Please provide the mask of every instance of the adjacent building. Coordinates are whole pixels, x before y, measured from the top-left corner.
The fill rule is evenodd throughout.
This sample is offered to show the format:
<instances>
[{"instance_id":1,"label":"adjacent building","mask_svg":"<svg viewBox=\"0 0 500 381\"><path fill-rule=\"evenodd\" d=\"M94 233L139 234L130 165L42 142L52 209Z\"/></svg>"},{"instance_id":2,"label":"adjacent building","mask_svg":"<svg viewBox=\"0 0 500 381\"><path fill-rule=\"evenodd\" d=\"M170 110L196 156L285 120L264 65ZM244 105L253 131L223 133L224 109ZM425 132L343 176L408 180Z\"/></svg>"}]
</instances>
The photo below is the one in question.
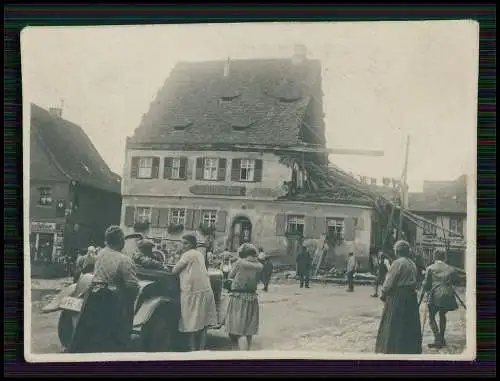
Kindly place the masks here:
<instances>
[{"instance_id":1,"label":"adjacent building","mask_svg":"<svg viewBox=\"0 0 500 381\"><path fill-rule=\"evenodd\" d=\"M120 177L111 171L81 127L62 118L62 110L57 108L46 110L32 103L31 108L30 135L30 200L29 207L31 259L33 263L52 263L64 255L74 256L78 250L86 247L90 244L103 245L105 229L112 224L119 224L121 207Z\"/></svg>"},{"instance_id":2,"label":"adjacent building","mask_svg":"<svg viewBox=\"0 0 500 381\"><path fill-rule=\"evenodd\" d=\"M409 210L418 215L433 223L424 223L416 228L416 244L423 248L428 255L436 248L448 248L448 262L463 269L465 265L466 230L467 218L466 181L466 176L464 175L453 181L425 181L422 192L409 194ZM450 232L443 231L441 228L449 230Z\"/></svg>"},{"instance_id":3,"label":"adjacent building","mask_svg":"<svg viewBox=\"0 0 500 381\"><path fill-rule=\"evenodd\" d=\"M321 172L329 170L325 146L320 61L308 59L302 49L298 48L294 56L288 59L233 60L176 64L133 136L127 139L122 186L122 225L126 232L130 232L135 221L144 220L150 223L152 235L162 240L174 240L189 232L215 235L215 250L226 248L234 252L241 243L248 241L260 246L278 262L294 264L299 238L321 246L325 240L332 242L327 261L342 267L348 251L355 250L363 263L368 261L372 207L366 199L340 187L326 196L317 196L322 186L332 190L331 185L322 181Z\"/></svg>"}]
</instances>

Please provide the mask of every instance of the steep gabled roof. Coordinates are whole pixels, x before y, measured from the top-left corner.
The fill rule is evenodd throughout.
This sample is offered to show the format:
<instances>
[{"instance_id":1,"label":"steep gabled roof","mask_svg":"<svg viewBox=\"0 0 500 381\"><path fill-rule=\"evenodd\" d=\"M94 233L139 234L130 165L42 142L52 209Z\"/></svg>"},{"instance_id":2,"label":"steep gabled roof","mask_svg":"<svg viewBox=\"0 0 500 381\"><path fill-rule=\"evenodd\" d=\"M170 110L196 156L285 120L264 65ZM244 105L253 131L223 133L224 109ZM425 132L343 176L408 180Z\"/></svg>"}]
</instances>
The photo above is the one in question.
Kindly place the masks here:
<instances>
[{"instance_id":1,"label":"steep gabled roof","mask_svg":"<svg viewBox=\"0 0 500 381\"><path fill-rule=\"evenodd\" d=\"M223 76L228 61L219 61L188 63L180 63L175 66L132 138L130 142L152 143L195 144L251 144L283 146L295 145L300 141L301 123L308 105L315 100L321 103L321 71L320 62L316 60L306 60L303 64L295 65L288 59L262 59L258 60L235 60L229 61L228 76Z\"/></svg>"},{"instance_id":2,"label":"steep gabled roof","mask_svg":"<svg viewBox=\"0 0 500 381\"><path fill-rule=\"evenodd\" d=\"M121 193L121 180L119 176L111 171L82 128L76 124L55 116L46 110L34 104L31 104L31 133L39 142L52 162L51 164L69 180L74 180L85 185L115 193ZM34 156L31 160L38 160Z\"/></svg>"}]
</instances>

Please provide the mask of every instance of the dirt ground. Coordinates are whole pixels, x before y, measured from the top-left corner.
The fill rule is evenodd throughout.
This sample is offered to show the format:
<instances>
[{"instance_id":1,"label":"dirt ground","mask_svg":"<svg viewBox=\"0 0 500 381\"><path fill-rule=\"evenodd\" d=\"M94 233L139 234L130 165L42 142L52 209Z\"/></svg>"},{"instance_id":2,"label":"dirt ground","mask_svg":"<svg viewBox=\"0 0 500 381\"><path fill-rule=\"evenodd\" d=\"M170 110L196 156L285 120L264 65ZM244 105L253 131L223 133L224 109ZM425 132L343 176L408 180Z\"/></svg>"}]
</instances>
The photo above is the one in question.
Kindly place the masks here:
<instances>
[{"instance_id":1,"label":"dirt ground","mask_svg":"<svg viewBox=\"0 0 500 381\"><path fill-rule=\"evenodd\" d=\"M379 322L383 305L379 299L370 297L372 290L369 286L358 286L353 293L347 293L344 287L334 285L312 284L310 289L300 289L294 281L284 281L279 284L272 285L268 293L260 292L261 314L260 333L254 340L254 349L295 350L340 352L373 352ZM32 299L32 353L58 353L62 350L57 337L57 325L58 313L40 314L40 307L43 303ZM448 322L447 337L448 347L440 350L441 353L461 353L465 346L465 312L462 308L448 314ZM230 350L229 341L223 329L210 331L208 346L212 350ZM437 351L426 347L433 339L427 319L424 332L424 353L439 353ZM50 289L60 288L60 279L58 284L54 280L43 286ZM32 287L40 289L42 285L35 283Z\"/></svg>"}]
</instances>

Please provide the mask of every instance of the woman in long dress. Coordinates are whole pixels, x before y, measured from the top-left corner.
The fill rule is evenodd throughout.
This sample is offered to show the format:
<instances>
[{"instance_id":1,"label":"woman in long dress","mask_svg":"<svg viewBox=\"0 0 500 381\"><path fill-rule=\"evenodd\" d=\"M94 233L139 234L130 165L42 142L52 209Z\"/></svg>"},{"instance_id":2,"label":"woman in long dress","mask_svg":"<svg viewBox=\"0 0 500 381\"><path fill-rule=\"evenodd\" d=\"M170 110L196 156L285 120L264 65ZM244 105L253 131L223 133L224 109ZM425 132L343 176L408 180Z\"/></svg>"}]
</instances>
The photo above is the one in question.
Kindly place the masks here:
<instances>
[{"instance_id":1,"label":"woman in long dress","mask_svg":"<svg viewBox=\"0 0 500 381\"><path fill-rule=\"evenodd\" d=\"M207 327L217 325L217 314L214 294L211 287L209 275L205 263L205 257L200 251L196 250L197 241L195 236L189 234L182 237L183 253L171 273L178 274L180 279L180 299L181 315L179 325L179 331L188 335L188 343L190 351L200 350L204 349L206 342Z\"/></svg>"},{"instance_id":2,"label":"woman in long dress","mask_svg":"<svg viewBox=\"0 0 500 381\"><path fill-rule=\"evenodd\" d=\"M259 325L259 304L257 294L258 277L263 268L257 257L258 254L255 246L249 243L244 243L238 250L239 259L234 264L229 276L232 281L225 323L226 331L228 332L233 348L239 348L239 339L245 335L247 344L246 349L250 351L252 342L252 337L258 333Z\"/></svg>"},{"instance_id":3,"label":"woman in long dress","mask_svg":"<svg viewBox=\"0 0 500 381\"><path fill-rule=\"evenodd\" d=\"M405 241L397 241L394 246L394 251L397 258L391 265L381 290L381 300L385 303L378 332L375 349L376 353L395 354L418 354L422 353L422 341L419 310L416 291L417 281L417 271L415 263L409 258L410 252L409 244Z\"/></svg>"},{"instance_id":4,"label":"woman in long dress","mask_svg":"<svg viewBox=\"0 0 500 381\"><path fill-rule=\"evenodd\" d=\"M94 268L94 274L91 285L85 297L80 316L76 326L72 341L68 349L69 353L89 353L122 352L130 349L134 309L134 304L139 288L134 264L131 258L121 253L124 246L124 234L119 226L110 226L105 233L106 247L100 251L96 258Z\"/></svg>"},{"instance_id":5,"label":"woman in long dress","mask_svg":"<svg viewBox=\"0 0 500 381\"><path fill-rule=\"evenodd\" d=\"M431 348L441 348L446 346L445 335L447 321L446 316L447 313L458 309L455 293L453 286L457 279L456 270L444 262L446 254L441 250L434 251L434 263L427 268L423 284L423 292L428 293L428 300L429 322L435 338L435 342L428 345ZM436 321L436 315L439 315L439 327Z\"/></svg>"}]
</instances>

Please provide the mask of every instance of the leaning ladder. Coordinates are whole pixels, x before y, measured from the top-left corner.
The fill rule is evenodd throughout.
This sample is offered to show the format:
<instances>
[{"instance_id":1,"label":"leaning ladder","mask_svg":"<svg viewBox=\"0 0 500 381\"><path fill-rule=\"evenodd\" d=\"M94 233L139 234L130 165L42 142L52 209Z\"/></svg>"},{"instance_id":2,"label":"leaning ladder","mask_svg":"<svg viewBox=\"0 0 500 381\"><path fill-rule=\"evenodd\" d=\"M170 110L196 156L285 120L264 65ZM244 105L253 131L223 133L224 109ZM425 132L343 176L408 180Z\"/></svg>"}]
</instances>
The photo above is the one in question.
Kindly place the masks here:
<instances>
[{"instance_id":1,"label":"leaning ladder","mask_svg":"<svg viewBox=\"0 0 500 381\"><path fill-rule=\"evenodd\" d=\"M317 276L318 273L323 261L325 252L324 251L324 246L326 238L326 235L322 234L320 240L319 239L319 244L316 250L314 258L312 263L313 271L312 276Z\"/></svg>"}]
</instances>

